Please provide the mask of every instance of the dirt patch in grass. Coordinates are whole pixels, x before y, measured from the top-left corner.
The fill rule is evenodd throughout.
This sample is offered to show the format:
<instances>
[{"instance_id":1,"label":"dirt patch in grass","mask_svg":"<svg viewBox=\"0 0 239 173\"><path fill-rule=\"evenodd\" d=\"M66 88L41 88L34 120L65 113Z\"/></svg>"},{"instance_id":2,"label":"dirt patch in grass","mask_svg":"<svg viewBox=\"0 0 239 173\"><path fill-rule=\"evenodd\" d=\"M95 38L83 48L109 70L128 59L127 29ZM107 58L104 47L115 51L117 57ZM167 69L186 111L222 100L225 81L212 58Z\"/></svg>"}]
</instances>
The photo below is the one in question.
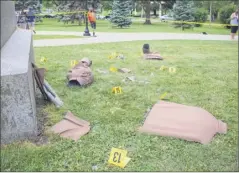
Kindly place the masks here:
<instances>
[{"instance_id":1,"label":"dirt patch in grass","mask_svg":"<svg viewBox=\"0 0 239 173\"><path fill-rule=\"evenodd\" d=\"M37 136L30 139L30 143L31 142L37 145L43 145L48 143L48 138L45 134L45 125L47 121L47 113L43 111L45 106L47 106L47 105L49 102L45 100L44 99L39 89L37 87L36 92L36 106L37 124L37 130L38 128Z\"/></svg>"}]
</instances>

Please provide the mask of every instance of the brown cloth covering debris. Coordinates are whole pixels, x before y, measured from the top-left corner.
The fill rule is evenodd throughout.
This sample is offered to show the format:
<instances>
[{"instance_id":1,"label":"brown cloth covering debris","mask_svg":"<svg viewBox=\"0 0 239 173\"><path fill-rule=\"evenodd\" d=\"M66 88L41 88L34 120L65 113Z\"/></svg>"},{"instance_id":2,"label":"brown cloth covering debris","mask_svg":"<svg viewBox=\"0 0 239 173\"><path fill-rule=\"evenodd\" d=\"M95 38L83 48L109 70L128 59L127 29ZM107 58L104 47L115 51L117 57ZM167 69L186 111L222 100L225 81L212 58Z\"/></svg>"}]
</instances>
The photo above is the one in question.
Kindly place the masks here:
<instances>
[{"instance_id":1,"label":"brown cloth covering debris","mask_svg":"<svg viewBox=\"0 0 239 173\"><path fill-rule=\"evenodd\" d=\"M90 68L90 67L92 63L88 58L83 58L80 62L71 69L68 73L67 78L69 82L68 81L68 85L74 85L85 86L90 84L93 83L94 79L93 74Z\"/></svg>"},{"instance_id":2,"label":"brown cloth covering debris","mask_svg":"<svg viewBox=\"0 0 239 173\"><path fill-rule=\"evenodd\" d=\"M63 137L75 140L76 141L82 136L86 134L90 131L90 123L86 121L80 119L76 117L69 111L68 111L63 120L56 124L52 127L52 131L57 134L58 134L62 137Z\"/></svg>"},{"instance_id":3,"label":"brown cloth covering debris","mask_svg":"<svg viewBox=\"0 0 239 173\"><path fill-rule=\"evenodd\" d=\"M157 52L152 52L151 53L149 44L144 44L142 49L143 51L143 58L147 60L163 60L162 56Z\"/></svg>"},{"instance_id":4,"label":"brown cloth covering debris","mask_svg":"<svg viewBox=\"0 0 239 173\"><path fill-rule=\"evenodd\" d=\"M143 125L139 130L141 132L163 136L166 136L180 138L189 141L193 141L198 142L204 144L208 144L216 133L220 133L225 134L227 133L227 124L221 121L222 120L217 120L214 116L205 110L201 108L197 107L183 105L164 101L160 101L159 103L155 104L149 113Z\"/></svg>"}]
</instances>

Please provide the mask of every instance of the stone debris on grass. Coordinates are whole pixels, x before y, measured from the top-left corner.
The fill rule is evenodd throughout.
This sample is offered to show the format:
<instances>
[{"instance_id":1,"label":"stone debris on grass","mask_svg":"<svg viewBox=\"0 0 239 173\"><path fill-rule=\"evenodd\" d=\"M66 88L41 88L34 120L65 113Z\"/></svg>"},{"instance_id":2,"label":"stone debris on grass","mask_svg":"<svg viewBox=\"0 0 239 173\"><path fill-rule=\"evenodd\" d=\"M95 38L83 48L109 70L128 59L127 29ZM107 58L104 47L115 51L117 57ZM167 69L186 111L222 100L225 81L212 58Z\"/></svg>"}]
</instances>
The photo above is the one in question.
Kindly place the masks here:
<instances>
[{"instance_id":1,"label":"stone debris on grass","mask_svg":"<svg viewBox=\"0 0 239 173\"><path fill-rule=\"evenodd\" d=\"M126 57L122 54L119 54L116 58L124 60L125 58Z\"/></svg>"},{"instance_id":2,"label":"stone debris on grass","mask_svg":"<svg viewBox=\"0 0 239 173\"><path fill-rule=\"evenodd\" d=\"M134 76L128 76L130 77L126 77L123 81L125 82L130 81L135 82L136 81L136 77Z\"/></svg>"},{"instance_id":3,"label":"stone debris on grass","mask_svg":"<svg viewBox=\"0 0 239 173\"><path fill-rule=\"evenodd\" d=\"M140 132L155 135L173 137L183 139L189 141L193 141L198 142L202 144L206 144L210 143L216 133L227 134L227 124L221 121L222 120L217 120L214 116L205 110L199 107L185 105L169 102L164 101L160 101L154 105L151 110L147 110L146 114L146 119L143 125L139 130Z\"/></svg>"},{"instance_id":4,"label":"stone debris on grass","mask_svg":"<svg viewBox=\"0 0 239 173\"><path fill-rule=\"evenodd\" d=\"M130 73L132 71L129 69L125 68L122 68L118 69L119 72L124 73Z\"/></svg>"},{"instance_id":5,"label":"stone debris on grass","mask_svg":"<svg viewBox=\"0 0 239 173\"><path fill-rule=\"evenodd\" d=\"M151 82L147 80L141 80L139 81L138 82L138 83L143 84L149 84Z\"/></svg>"},{"instance_id":6,"label":"stone debris on grass","mask_svg":"<svg viewBox=\"0 0 239 173\"><path fill-rule=\"evenodd\" d=\"M109 72L107 70L103 69L96 69L96 71L102 74L108 74Z\"/></svg>"},{"instance_id":7,"label":"stone debris on grass","mask_svg":"<svg viewBox=\"0 0 239 173\"><path fill-rule=\"evenodd\" d=\"M80 139L80 137L86 134L90 131L90 123L84 120L80 119L72 114L70 111L68 111L62 121L61 121L54 125L51 129L54 133L58 134L62 137L71 139L76 141Z\"/></svg>"}]
</instances>

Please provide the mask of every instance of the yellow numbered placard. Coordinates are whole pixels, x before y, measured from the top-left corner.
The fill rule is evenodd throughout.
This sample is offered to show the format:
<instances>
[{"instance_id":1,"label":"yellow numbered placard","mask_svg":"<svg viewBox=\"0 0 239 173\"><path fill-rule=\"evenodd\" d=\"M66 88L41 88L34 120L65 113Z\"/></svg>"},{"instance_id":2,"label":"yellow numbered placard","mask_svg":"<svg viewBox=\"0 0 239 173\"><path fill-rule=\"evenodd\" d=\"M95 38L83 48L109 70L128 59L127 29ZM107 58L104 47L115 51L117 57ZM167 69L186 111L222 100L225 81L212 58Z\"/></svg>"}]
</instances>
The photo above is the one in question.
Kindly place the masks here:
<instances>
[{"instance_id":1,"label":"yellow numbered placard","mask_svg":"<svg viewBox=\"0 0 239 173\"><path fill-rule=\"evenodd\" d=\"M117 72L119 70L117 68L113 67L111 67L110 70L112 72Z\"/></svg>"},{"instance_id":2,"label":"yellow numbered placard","mask_svg":"<svg viewBox=\"0 0 239 173\"><path fill-rule=\"evenodd\" d=\"M162 71L165 70L167 67L163 65L160 67L161 72Z\"/></svg>"},{"instance_id":3,"label":"yellow numbered placard","mask_svg":"<svg viewBox=\"0 0 239 173\"><path fill-rule=\"evenodd\" d=\"M40 62L46 62L48 60L44 57L41 57Z\"/></svg>"},{"instance_id":4,"label":"yellow numbered placard","mask_svg":"<svg viewBox=\"0 0 239 173\"><path fill-rule=\"evenodd\" d=\"M131 159L127 157L127 151L125 150L114 148L112 148L111 151L110 156L108 162L110 164L112 164L118 166L122 168L124 168L130 160Z\"/></svg>"},{"instance_id":5,"label":"yellow numbered placard","mask_svg":"<svg viewBox=\"0 0 239 173\"><path fill-rule=\"evenodd\" d=\"M164 93L160 96L160 100L162 100L166 97L167 93L166 91L165 93Z\"/></svg>"},{"instance_id":6,"label":"yellow numbered placard","mask_svg":"<svg viewBox=\"0 0 239 173\"><path fill-rule=\"evenodd\" d=\"M176 72L176 68L172 67L170 67L169 70L170 73L175 73Z\"/></svg>"},{"instance_id":7,"label":"yellow numbered placard","mask_svg":"<svg viewBox=\"0 0 239 173\"><path fill-rule=\"evenodd\" d=\"M76 60L72 60L70 64L71 64L72 68L73 67L76 65L77 65L78 62Z\"/></svg>"},{"instance_id":8,"label":"yellow numbered placard","mask_svg":"<svg viewBox=\"0 0 239 173\"><path fill-rule=\"evenodd\" d=\"M111 59L116 58L117 57L117 53L115 52L113 53L111 53L111 56L110 54L108 58Z\"/></svg>"},{"instance_id":9,"label":"yellow numbered placard","mask_svg":"<svg viewBox=\"0 0 239 173\"><path fill-rule=\"evenodd\" d=\"M122 92L122 88L118 86L117 87L113 87L112 90L113 93L116 94L121 94Z\"/></svg>"}]
</instances>

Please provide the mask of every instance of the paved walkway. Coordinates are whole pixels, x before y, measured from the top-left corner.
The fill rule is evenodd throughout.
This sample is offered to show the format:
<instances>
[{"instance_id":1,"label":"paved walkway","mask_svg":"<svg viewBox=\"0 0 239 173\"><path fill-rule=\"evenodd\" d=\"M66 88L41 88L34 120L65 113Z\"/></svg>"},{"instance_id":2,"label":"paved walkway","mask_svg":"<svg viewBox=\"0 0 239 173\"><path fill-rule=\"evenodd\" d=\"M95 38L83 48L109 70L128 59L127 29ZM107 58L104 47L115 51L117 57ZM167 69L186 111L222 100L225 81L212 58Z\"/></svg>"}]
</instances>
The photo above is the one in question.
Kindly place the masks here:
<instances>
[{"instance_id":1,"label":"paved walkway","mask_svg":"<svg viewBox=\"0 0 239 173\"><path fill-rule=\"evenodd\" d=\"M108 33L98 32L96 37L77 38L69 39L52 39L38 40L34 40L34 47L56 46L75 45L85 44L100 43L118 42L127 41L148 40L214 40L231 41L229 35L214 35L192 34L170 33ZM54 31L37 31L37 35L71 35L82 36L83 32L74 32Z\"/></svg>"}]
</instances>

